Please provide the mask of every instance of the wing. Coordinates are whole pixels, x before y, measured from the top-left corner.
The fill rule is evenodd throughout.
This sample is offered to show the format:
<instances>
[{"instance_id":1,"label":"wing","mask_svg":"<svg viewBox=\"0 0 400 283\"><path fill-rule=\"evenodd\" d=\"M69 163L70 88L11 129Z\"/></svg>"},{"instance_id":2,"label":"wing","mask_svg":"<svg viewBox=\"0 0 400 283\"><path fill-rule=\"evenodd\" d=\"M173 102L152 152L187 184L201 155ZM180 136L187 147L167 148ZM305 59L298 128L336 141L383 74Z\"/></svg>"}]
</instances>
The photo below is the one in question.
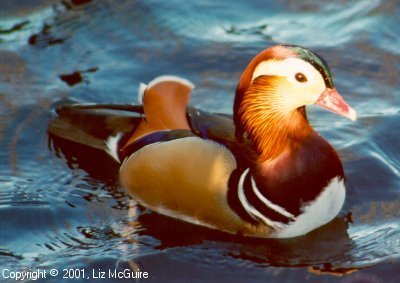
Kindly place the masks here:
<instances>
[{"instance_id":1,"label":"wing","mask_svg":"<svg viewBox=\"0 0 400 283\"><path fill-rule=\"evenodd\" d=\"M236 167L236 162L234 157L226 147L213 141L203 139L194 135L168 141L150 144L141 148L128 157L120 168L120 181L123 186L135 200L159 213L196 224L224 230L231 233L251 234L256 227L242 220L230 207L227 200L228 184L231 173Z\"/></svg>"}]
</instances>

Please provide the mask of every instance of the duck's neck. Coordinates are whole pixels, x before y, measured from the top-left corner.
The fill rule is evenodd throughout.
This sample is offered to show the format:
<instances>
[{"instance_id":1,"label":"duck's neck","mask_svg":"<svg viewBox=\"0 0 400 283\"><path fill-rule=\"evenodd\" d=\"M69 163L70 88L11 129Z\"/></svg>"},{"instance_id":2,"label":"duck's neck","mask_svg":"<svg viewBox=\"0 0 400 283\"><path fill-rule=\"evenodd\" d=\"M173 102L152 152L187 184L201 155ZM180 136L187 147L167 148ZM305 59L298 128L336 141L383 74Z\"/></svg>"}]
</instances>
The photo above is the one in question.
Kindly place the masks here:
<instances>
[{"instance_id":1,"label":"duck's neck","mask_svg":"<svg viewBox=\"0 0 400 283\"><path fill-rule=\"evenodd\" d=\"M243 134L247 133L247 137L252 143L254 148L258 155L257 163L261 163L275 159L283 153L296 149L306 137L310 135L313 131L306 118L305 106L291 111L284 111L277 101L273 96L263 97L260 98L259 94L252 96L251 92L246 94L241 102L241 107L239 107L240 126L243 131Z\"/></svg>"}]
</instances>

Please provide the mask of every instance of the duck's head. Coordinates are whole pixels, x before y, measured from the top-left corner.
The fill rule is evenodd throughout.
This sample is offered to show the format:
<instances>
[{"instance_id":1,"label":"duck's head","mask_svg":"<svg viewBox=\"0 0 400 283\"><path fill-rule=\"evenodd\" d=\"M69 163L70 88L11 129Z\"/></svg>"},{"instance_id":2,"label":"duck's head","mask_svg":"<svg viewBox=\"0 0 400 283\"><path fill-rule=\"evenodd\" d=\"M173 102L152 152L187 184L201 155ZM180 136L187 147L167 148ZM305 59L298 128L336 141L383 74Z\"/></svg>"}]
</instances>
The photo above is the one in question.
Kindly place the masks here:
<instances>
[{"instance_id":1,"label":"duck's head","mask_svg":"<svg viewBox=\"0 0 400 283\"><path fill-rule=\"evenodd\" d=\"M279 45L264 50L252 59L242 75L237 88L234 109L234 115L236 127L236 137L241 138L245 132L255 143L260 153L264 155L264 159L274 158L279 152L280 144L285 142L285 135L293 135L297 130L301 135L306 124L308 126L305 110L305 105L316 104L352 120L356 120L356 113L343 99L335 88L329 68L324 60L318 55L303 47L290 45ZM277 148L275 151L270 148Z\"/></svg>"}]
</instances>

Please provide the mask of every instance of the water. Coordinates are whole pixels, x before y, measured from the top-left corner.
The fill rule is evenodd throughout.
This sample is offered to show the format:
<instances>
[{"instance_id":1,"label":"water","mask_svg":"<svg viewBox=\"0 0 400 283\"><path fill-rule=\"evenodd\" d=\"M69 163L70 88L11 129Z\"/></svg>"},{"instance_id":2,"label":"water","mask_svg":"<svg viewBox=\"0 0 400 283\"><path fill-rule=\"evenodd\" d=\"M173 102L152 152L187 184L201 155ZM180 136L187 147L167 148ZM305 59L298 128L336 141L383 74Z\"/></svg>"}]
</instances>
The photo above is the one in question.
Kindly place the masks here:
<instances>
[{"instance_id":1,"label":"water","mask_svg":"<svg viewBox=\"0 0 400 283\"><path fill-rule=\"evenodd\" d=\"M196 3L176 1L52 1L48 0L20 1L3 1L0 13L0 230L0 270L22 271L59 269L58 277L47 277L47 281L59 282L65 268L84 269L85 277L92 276L92 270L139 270L148 272L151 277L143 282L244 282L400 282L400 199L400 103L398 74L400 70L400 6L397 1L362 0L358 1L252 1L245 3L226 1L203 1ZM51 104L66 98L101 103L135 103L138 84L161 74L173 74L183 76L197 84L191 103L202 109L231 113L235 88L239 75L251 57L266 47L278 43L290 43L302 45L318 51L329 62L336 86L349 103L358 111L359 119L354 123L314 107L309 107L309 117L313 126L335 146L343 161L347 177L347 199L340 216L328 225L304 237L286 240L259 240L238 238L187 224L155 214L133 204L111 176L85 171L49 150L46 131L47 124L52 114ZM107 163L99 163L99 171L108 171ZM98 282L102 279L81 280L73 282Z\"/></svg>"}]
</instances>

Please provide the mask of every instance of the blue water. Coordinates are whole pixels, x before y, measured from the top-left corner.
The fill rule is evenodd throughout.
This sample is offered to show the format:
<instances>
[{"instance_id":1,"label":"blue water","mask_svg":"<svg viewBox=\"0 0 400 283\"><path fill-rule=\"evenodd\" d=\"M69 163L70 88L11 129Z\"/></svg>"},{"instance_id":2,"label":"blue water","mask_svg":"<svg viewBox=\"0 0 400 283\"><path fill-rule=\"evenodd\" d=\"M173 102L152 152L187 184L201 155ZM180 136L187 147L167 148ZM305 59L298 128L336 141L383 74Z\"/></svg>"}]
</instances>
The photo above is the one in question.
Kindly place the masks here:
<instances>
[{"instance_id":1,"label":"blue water","mask_svg":"<svg viewBox=\"0 0 400 283\"><path fill-rule=\"evenodd\" d=\"M14 281L2 277L2 270L19 271L58 269L59 275L38 281L62 282L63 269L84 269L85 277L92 276L92 270L139 270L148 272L150 277L142 282L337 282L400 282L400 107L400 5L397 0L321 1L249 1L243 3L228 1L98 1L2 0L0 14L0 281ZM352 122L315 107L308 107L309 118L313 126L334 145L343 161L347 178L347 199L341 214L330 224L304 237L280 241L243 239L211 231L157 215L132 203L115 181L88 173L48 149L47 124L52 114L51 104L66 98L101 103L135 103L138 84L162 74L181 75L196 84L191 103L202 109L231 113L235 89L239 76L250 59L261 50L277 43L299 44L317 51L329 62L337 89L358 112L359 120ZM99 282L103 280L82 278L72 282ZM106 164L98 164L105 172L108 168Z\"/></svg>"}]
</instances>

